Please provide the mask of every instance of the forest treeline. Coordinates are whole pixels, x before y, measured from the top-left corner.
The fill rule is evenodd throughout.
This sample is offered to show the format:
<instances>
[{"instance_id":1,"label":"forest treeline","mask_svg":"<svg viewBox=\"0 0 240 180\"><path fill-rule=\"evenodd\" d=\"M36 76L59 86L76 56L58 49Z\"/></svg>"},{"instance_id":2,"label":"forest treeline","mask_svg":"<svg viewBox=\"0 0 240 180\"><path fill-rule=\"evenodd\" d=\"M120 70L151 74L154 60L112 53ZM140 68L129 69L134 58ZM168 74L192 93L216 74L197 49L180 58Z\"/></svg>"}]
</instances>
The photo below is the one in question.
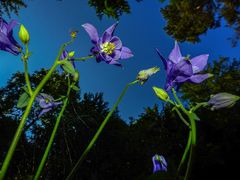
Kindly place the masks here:
<instances>
[{"instance_id":1,"label":"forest treeline","mask_svg":"<svg viewBox=\"0 0 240 180\"><path fill-rule=\"evenodd\" d=\"M146 179L151 176L153 167L151 157L155 154L163 154L168 163L168 174L175 172L185 147L188 131L177 115L172 111L170 106L158 107L158 104L151 107L146 107L142 113L128 124L119 116L119 112L115 111L104 131L86 159L79 169L76 178L89 180L100 179ZM42 179L64 179L76 162L110 109L103 97L104 93L87 93L81 94L80 91L71 93L70 99L44 170L42 174ZM238 167L234 165L240 161L240 120L239 104L236 104L233 108L216 111L211 111L207 108L197 111L201 121L197 122L198 142L192 177L192 179L206 179L210 177L230 177L238 174ZM53 110L38 119L39 110L36 102L24 128L24 132L7 175L8 179L30 179L35 172L46 146L60 108ZM209 95L220 91L240 95L240 64L239 60L222 57L209 66L206 71L213 73L215 78L208 79L200 85L196 85L185 83L180 89L182 97L185 101L196 102L208 101ZM6 154L23 111L16 107L18 96L23 92L24 80L24 73L16 72L9 80L6 85L0 89L0 160L1 164ZM66 93L66 74L56 71L42 92L50 94L57 99ZM42 69L33 73L30 78L32 83L37 85L48 70Z\"/></svg>"}]
</instances>

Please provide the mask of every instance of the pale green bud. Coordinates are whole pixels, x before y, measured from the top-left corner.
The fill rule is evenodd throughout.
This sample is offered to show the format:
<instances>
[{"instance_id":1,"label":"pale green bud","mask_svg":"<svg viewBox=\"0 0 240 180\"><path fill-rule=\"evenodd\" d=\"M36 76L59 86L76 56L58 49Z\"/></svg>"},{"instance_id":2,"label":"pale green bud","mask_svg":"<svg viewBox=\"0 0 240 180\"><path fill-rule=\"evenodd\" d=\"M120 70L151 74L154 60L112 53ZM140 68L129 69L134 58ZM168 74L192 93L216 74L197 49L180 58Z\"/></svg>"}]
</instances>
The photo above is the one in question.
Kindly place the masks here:
<instances>
[{"instance_id":1,"label":"pale green bud","mask_svg":"<svg viewBox=\"0 0 240 180\"><path fill-rule=\"evenodd\" d=\"M68 57L71 58L74 56L75 52L76 51L72 51L68 53Z\"/></svg>"},{"instance_id":2,"label":"pale green bud","mask_svg":"<svg viewBox=\"0 0 240 180\"><path fill-rule=\"evenodd\" d=\"M79 79L79 72L76 70L73 77L73 79L76 83Z\"/></svg>"},{"instance_id":3,"label":"pale green bud","mask_svg":"<svg viewBox=\"0 0 240 180\"><path fill-rule=\"evenodd\" d=\"M19 35L18 33L19 37L20 41L21 40L23 44L27 44L29 42L30 38L29 34L27 30L24 26L24 25L21 24L20 26Z\"/></svg>"},{"instance_id":4,"label":"pale green bud","mask_svg":"<svg viewBox=\"0 0 240 180\"><path fill-rule=\"evenodd\" d=\"M169 99L169 97L166 91L165 90L154 86L153 89L158 98L159 98L164 101L167 102Z\"/></svg>"},{"instance_id":5,"label":"pale green bud","mask_svg":"<svg viewBox=\"0 0 240 180\"><path fill-rule=\"evenodd\" d=\"M156 67L152 67L154 68L150 68L145 70L141 70L138 74L136 79L140 81L141 84L144 84L149 78L151 76L161 70L159 69L161 68Z\"/></svg>"}]
</instances>

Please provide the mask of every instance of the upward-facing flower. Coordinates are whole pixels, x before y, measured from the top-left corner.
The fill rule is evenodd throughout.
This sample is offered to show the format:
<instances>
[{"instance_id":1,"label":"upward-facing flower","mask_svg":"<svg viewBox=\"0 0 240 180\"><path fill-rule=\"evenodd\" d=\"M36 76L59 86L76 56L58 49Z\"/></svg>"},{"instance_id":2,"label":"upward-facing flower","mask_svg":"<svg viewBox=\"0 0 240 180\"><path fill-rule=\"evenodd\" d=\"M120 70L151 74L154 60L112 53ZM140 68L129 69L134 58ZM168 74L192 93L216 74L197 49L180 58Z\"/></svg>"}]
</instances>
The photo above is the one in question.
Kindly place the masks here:
<instances>
[{"instance_id":1,"label":"upward-facing flower","mask_svg":"<svg viewBox=\"0 0 240 180\"><path fill-rule=\"evenodd\" d=\"M152 158L153 166L153 173L155 173L159 171L167 171L167 163L165 159L162 155L155 154Z\"/></svg>"},{"instance_id":2,"label":"upward-facing flower","mask_svg":"<svg viewBox=\"0 0 240 180\"><path fill-rule=\"evenodd\" d=\"M114 24L107 29L105 31L102 36L103 37L99 37L97 30L92 24L87 23L82 25L90 37L92 44L93 42L94 47L92 49L91 47L91 52L96 58L97 62L105 61L106 63L121 66L121 64L117 61L121 58L122 59L126 59L132 57L133 55L130 49L126 47L123 46L121 41L118 37L113 35L115 29L117 25L117 23Z\"/></svg>"},{"instance_id":3,"label":"upward-facing flower","mask_svg":"<svg viewBox=\"0 0 240 180\"><path fill-rule=\"evenodd\" d=\"M168 58L169 59L165 59L158 50L159 49L156 49L158 54L163 62L165 69L167 73L167 78L166 82L165 89L168 90L185 82L196 83L200 83L206 79L212 76L211 74L197 74L201 71L202 71L207 64L208 56L210 55L206 54L200 55L195 57L191 59L188 58L190 57L183 57L180 51L180 49L177 43L178 42L175 42L175 46L171 52Z\"/></svg>"},{"instance_id":4,"label":"upward-facing flower","mask_svg":"<svg viewBox=\"0 0 240 180\"><path fill-rule=\"evenodd\" d=\"M55 102L53 97L49 95L44 93L40 93L36 98L36 100L39 104L39 105L42 109L38 116L39 117L43 115L45 113L51 110L55 107L63 103L61 102Z\"/></svg>"},{"instance_id":5,"label":"upward-facing flower","mask_svg":"<svg viewBox=\"0 0 240 180\"><path fill-rule=\"evenodd\" d=\"M11 53L15 55L18 55L20 52L21 51L21 47L13 37L13 31L12 29L17 25L17 21L13 20L8 24L4 19L0 18L0 50L6 51Z\"/></svg>"}]
</instances>

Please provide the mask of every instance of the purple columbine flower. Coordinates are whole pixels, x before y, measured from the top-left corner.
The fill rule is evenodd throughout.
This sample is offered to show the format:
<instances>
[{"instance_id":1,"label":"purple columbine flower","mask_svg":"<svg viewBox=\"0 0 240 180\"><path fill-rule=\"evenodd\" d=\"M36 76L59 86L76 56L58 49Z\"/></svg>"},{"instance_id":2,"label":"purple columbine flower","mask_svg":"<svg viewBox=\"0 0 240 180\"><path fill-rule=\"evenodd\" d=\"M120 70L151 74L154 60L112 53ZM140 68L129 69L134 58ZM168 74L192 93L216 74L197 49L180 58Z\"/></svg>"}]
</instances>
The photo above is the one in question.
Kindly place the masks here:
<instances>
[{"instance_id":1,"label":"purple columbine flower","mask_svg":"<svg viewBox=\"0 0 240 180\"><path fill-rule=\"evenodd\" d=\"M211 110L217 110L223 108L228 108L234 106L234 105L240 98L240 97L229 93L223 92L222 92L211 96L209 102L208 100L208 105L211 106Z\"/></svg>"},{"instance_id":2,"label":"purple columbine flower","mask_svg":"<svg viewBox=\"0 0 240 180\"><path fill-rule=\"evenodd\" d=\"M155 154L152 158L153 166L153 173L155 173L159 171L167 171L167 163L165 159L162 155Z\"/></svg>"},{"instance_id":3,"label":"purple columbine flower","mask_svg":"<svg viewBox=\"0 0 240 180\"><path fill-rule=\"evenodd\" d=\"M113 64L118 66L122 66L121 65L118 61L118 59L126 59L132 57L133 55L130 49L126 47L123 46L121 41L118 37L113 35L116 27L118 23L116 23L111 26L107 29L105 31L102 36L103 37L99 37L97 30L92 24L87 23L82 25L90 37L91 41L92 42L94 46L91 50L91 53L96 57L96 61L99 62L104 61L109 64Z\"/></svg>"},{"instance_id":4,"label":"purple columbine flower","mask_svg":"<svg viewBox=\"0 0 240 180\"><path fill-rule=\"evenodd\" d=\"M39 117L40 117L45 113L51 110L55 107L63 103L61 102L54 102L54 98L53 97L49 95L44 93L40 93L36 98L36 100L39 104L39 105L42 109L38 116Z\"/></svg>"},{"instance_id":5,"label":"purple columbine flower","mask_svg":"<svg viewBox=\"0 0 240 180\"><path fill-rule=\"evenodd\" d=\"M183 57L180 51L180 49L177 43L178 42L175 42L175 46L171 52L167 60L161 54L158 49L156 49L158 54L163 62L165 69L167 73L167 78L165 88L167 91L176 86L178 86L185 82L196 83L200 83L206 79L212 76L213 75L208 73L206 74L197 74L201 71L202 71L207 64L208 56L210 55L206 54L200 55L195 57L191 59L188 58L190 57Z\"/></svg>"},{"instance_id":6,"label":"purple columbine flower","mask_svg":"<svg viewBox=\"0 0 240 180\"><path fill-rule=\"evenodd\" d=\"M68 51L67 50L63 50L63 51L59 59L59 60L63 60L68 57ZM70 58L67 60L69 60L75 69L76 66L75 65L74 58ZM62 69L62 66L61 67Z\"/></svg>"},{"instance_id":7,"label":"purple columbine flower","mask_svg":"<svg viewBox=\"0 0 240 180\"><path fill-rule=\"evenodd\" d=\"M15 55L18 55L20 52L21 51L21 47L13 37L13 31L12 29L17 25L17 21L13 20L8 24L4 19L0 18L0 50L6 51L11 53Z\"/></svg>"}]
</instances>

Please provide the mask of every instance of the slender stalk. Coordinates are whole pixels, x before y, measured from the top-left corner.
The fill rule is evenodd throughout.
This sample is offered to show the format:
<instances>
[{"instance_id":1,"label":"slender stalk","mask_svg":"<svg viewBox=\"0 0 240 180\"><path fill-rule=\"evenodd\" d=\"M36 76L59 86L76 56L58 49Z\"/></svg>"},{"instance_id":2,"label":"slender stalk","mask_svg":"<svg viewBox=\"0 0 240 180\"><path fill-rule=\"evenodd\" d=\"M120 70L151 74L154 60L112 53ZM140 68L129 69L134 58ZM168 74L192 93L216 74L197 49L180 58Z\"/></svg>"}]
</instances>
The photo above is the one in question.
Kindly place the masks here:
<instances>
[{"instance_id":1,"label":"slender stalk","mask_svg":"<svg viewBox=\"0 0 240 180\"><path fill-rule=\"evenodd\" d=\"M189 111L185 109L177 95L173 87L172 90L172 91L175 98L179 105L179 108L188 116L190 123L190 127L191 127L190 131L191 135L191 149L188 161L188 164L184 179L185 180L189 177L190 173L190 167L192 164L193 160L193 156L196 144L196 133L197 135L196 128L196 123L194 119L194 117L191 110Z\"/></svg>"},{"instance_id":2,"label":"slender stalk","mask_svg":"<svg viewBox=\"0 0 240 180\"><path fill-rule=\"evenodd\" d=\"M25 80L27 85L28 91L30 96L32 96L33 93L32 90L29 78L28 69L28 67L27 60L23 60L24 64L24 68Z\"/></svg>"},{"instance_id":3,"label":"slender stalk","mask_svg":"<svg viewBox=\"0 0 240 180\"><path fill-rule=\"evenodd\" d=\"M47 159L48 155L53 143L56 133L60 123L62 117L68 102L70 91L71 93L71 87L69 77L68 80L68 88L66 97L64 101L63 106L58 116L54 127L51 135L47 146L41 161L34 178L34 180L38 180L44 166Z\"/></svg>"},{"instance_id":4,"label":"slender stalk","mask_svg":"<svg viewBox=\"0 0 240 180\"><path fill-rule=\"evenodd\" d=\"M192 161L193 157L192 159L193 153L193 147L192 145L190 151L189 160L187 166L186 172L184 178L184 180L187 180L189 178L191 166L192 165Z\"/></svg>"},{"instance_id":5,"label":"slender stalk","mask_svg":"<svg viewBox=\"0 0 240 180\"><path fill-rule=\"evenodd\" d=\"M58 65L58 61L61 54L62 54L64 47L65 49L66 44L63 44L61 48L55 61L55 62L44 78L42 80L33 93L29 100L28 104L24 113L20 121L19 125L12 141L10 147L4 160L2 166L0 173L0 180L3 180L4 178L15 150L24 128L26 121L31 109L33 103L35 99L38 94L50 77Z\"/></svg>"},{"instance_id":6,"label":"slender stalk","mask_svg":"<svg viewBox=\"0 0 240 180\"><path fill-rule=\"evenodd\" d=\"M177 174L179 174L183 164L184 164L185 161L191 145L191 138L192 136L191 131L189 131L189 135L187 144L185 148L184 153L180 162L179 166L178 167Z\"/></svg>"},{"instance_id":7,"label":"slender stalk","mask_svg":"<svg viewBox=\"0 0 240 180\"><path fill-rule=\"evenodd\" d=\"M101 133L111 116L115 110L125 94L129 86L134 84L138 82L138 80L136 80L126 85L119 97L117 101L102 123L92 139L88 145L79 159L67 177L66 180L69 180L73 178L73 177L80 165L86 157L89 152Z\"/></svg>"},{"instance_id":8,"label":"slender stalk","mask_svg":"<svg viewBox=\"0 0 240 180\"><path fill-rule=\"evenodd\" d=\"M191 128L190 125L185 119L180 112L177 107L174 107L173 110L175 110L180 118L182 120L184 124L190 128Z\"/></svg>"},{"instance_id":9,"label":"slender stalk","mask_svg":"<svg viewBox=\"0 0 240 180\"><path fill-rule=\"evenodd\" d=\"M88 56L79 58L74 58L74 61L85 61L85 60L95 57L92 55Z\"/></svg>"}]
</instances>

